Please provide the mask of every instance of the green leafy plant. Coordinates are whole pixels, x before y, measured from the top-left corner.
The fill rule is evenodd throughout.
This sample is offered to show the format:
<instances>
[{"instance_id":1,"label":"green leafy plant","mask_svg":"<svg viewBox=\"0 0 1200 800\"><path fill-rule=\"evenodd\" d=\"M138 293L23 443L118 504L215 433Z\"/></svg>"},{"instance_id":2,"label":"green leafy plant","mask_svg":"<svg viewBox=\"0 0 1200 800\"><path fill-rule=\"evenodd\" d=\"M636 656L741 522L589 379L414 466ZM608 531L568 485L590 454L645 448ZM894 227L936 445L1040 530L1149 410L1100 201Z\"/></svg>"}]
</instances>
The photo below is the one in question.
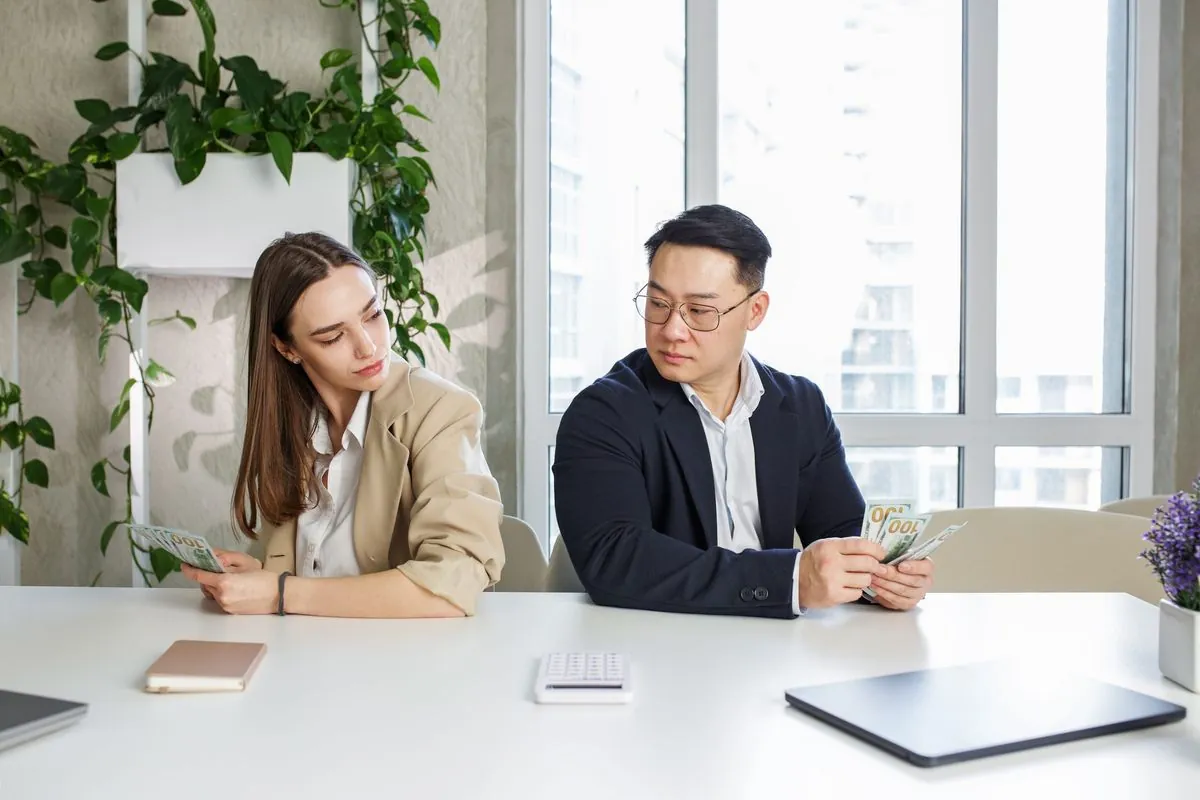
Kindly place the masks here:
<instances>
[{"instance_id":1,"label":"green leafy plant","mask_svg":"<svg viewBox=\"0 0 1200 800\"><path fill-rule=\"evenodd\" d=\"M4 531L26 545L29 541L29 517L21 505L25 482L44 488L49 487L49 472L45 463L39 459L26 458L27 442L31 440L36 444L47 449L55 449L54 432L45 418L37 416L26 419L23 412L20 387L13 383L0 379L0 455L6 448L16 452L15 487L10 487L0 480L0 535Z\"/></svg>"},{"instance_id":2,"label":"green leafy plant","mask_svg":"<svg viewBox=\"0 0 1200 800\"><path fill-rule=\"evenodd\" d=\"M100 321L96 353L103 364L113 337L131 345L133 316L141 312L148 287L145 281L115 265L115 181L111 176L117 160L128 155L120 137L130 135L119 130L103 135L116 121L91 121L93 125L69 147L69 161L59 165L40 156L32 139L8 128L0 127L0 171L11 184L2 197L15 203L18 192L30 199L0 224L0 254L8 261L22 257L21 270L33 289L18 310L24 315L39 297L60 306L78 291L96 305ZM148 425L153 424L155 390L173 383L175 377L163 366L132 349L138 377L129 379L109 415L110 431L115 431L130 411L130 391L139 384L147 397ZM123 450L123 464L106 457L91 468L92 486L108 497L106 468L124 476L125 518L110 522L101 533L100 546L105 554L117 527L132 520L133 489L128 446ZM144 570L143 561L157 562L154 553L144 550L130 537L129 545L144 578L161 580L167 572ZM76 108L85 119L100 115L102 101L77 101ZM57 213L68 220L65 225L51 225L47 219ZM177 313L167 320L179 319L194 329L195 322ZM24 462L23 478L37 484L28 473L28 462ZM70 264L68 268L52 253L63 253ZM107 109L110 116L124 116Z\"/></svg>"},{"instance_id":3,"label":"green leafy plant","mask_svg":"<svg viewBox=\"0 0 1200 800\"><path fill-rule=\"evenodd\" d=\"M222 57L216 51L217 22L206 0L189 0L205 41L194 68L168 55L153 51L143 63L143 89L136 107L112 109L97 99L79 110L93 125L85 145L91 152L112 151L115 126L133 121L134 135L161 128L179 180L186 185L199 177L211 152L269 155L289 184L296 152L322 152L337 160L349 158L357 164L357 180L351 203L354 216L353 244L382 279L396 352L425 362L425 354L415 337L431 331L449 348L452 340L445 325L432 319L440 314L437 297L426 289L417 261L424 259L425 217L431 208L425 192L436 180L424 153L428 150L406 125L405 119L429 119L419 108L402 100L402 85L416 74L440 90L440 78L431 60L414 52L414 37L421 37L434 49L440 41L440 22L424 0L383 0L377 20L361 20L355 1L321 2L324 7L355 13L364 41L377 23L383 35L367 49L380 77L380 90L374 98L363 97L361 68L351 49L337 48L320 56L320 66L328 82L319 96L293 90L261 68L250 55ZM107 61L131 53L125 42L112 42L99 49L95 57ZM183 6L161 0L153 6L156 13L185 14ZM137 141L123 138L116 141L118 159L136 149Z\"/></svg>"}]
</instances>

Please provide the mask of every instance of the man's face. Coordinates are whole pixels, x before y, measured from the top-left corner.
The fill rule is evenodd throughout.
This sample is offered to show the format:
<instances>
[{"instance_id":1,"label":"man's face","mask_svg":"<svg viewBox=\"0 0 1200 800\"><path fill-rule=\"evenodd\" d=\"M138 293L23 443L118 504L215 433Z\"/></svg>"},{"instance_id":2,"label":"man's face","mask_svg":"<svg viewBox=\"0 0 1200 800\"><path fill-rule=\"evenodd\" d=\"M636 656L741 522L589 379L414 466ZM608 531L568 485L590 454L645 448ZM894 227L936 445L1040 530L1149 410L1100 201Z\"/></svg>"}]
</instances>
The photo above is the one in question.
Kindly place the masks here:
<instances>
[{"instance_id":1,"label":"man's face","mask_svg":"<svg viewBox=\"0 0 1200 800\"><path fill-rule=\"evenodd\" d=\"M659 248L650 265L650 280L643 293L648 296L647 315L653 318L682 303L662 324L647 320L645 324L646 348L659 373L669 381L693 384L710 382L738 369L748 330L756 329L765 316L769 302L768 294L761 292L746 300L753 288L737 282L737 261L730 255L713 248L667 244ZM692 326L681 320L680 309Z\"/></svg>"}]
</instances>

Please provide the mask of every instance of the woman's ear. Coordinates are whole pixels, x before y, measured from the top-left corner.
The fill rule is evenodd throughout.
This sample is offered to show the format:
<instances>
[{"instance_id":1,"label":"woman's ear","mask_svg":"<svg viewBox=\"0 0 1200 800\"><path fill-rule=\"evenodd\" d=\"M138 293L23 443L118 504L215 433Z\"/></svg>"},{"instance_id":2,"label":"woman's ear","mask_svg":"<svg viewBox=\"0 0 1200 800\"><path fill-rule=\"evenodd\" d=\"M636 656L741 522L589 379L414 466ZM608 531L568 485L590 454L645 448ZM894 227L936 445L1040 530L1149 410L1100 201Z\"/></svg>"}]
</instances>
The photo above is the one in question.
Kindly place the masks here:
<instances>
[{"instance_id":1,"label":"woman's ear","mask_svg":"<svg viewBox=\"0 0 1200 800\"><path fill-rule=\"evenodd\" d=\"M301 359L297 353L276 336L272 334L272 344L279 354L288 361L294 364L299 364Z\"/></svg>"}]
</instances>

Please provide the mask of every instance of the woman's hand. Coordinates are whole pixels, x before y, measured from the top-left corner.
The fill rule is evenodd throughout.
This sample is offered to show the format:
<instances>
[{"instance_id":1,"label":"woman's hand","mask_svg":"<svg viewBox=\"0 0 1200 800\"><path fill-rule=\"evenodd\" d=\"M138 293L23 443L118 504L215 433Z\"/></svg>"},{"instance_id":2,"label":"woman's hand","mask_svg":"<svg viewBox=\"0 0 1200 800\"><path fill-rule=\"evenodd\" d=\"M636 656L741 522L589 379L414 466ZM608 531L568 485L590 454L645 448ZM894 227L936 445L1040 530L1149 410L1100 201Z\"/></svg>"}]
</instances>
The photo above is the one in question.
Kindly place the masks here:
<instances>
[{"instance_id":1,"label":"woman's hand","mask_svg":"<svg viewBox=\"0 0 1200 800\"><path fill-rule=\"evenodd\" d=\"M278 575L258 568L240 572L212 573L183 564L181 569L184 576L199 583L205 595L216 601L227 614L268 614L277 611L278 593Z\"/></svg>"},{"instance_id":2,"label":"woman's hand","mask_svg":"<svg viewBox=\"0 0 1200 800\"><path fill-rule=\"evenodd\" d=\"M217 556L222 566L227 572L240 573L262 569L262 564L258 559L243 552L214 548L214 552Z\"/></svg>"}]
</instances>

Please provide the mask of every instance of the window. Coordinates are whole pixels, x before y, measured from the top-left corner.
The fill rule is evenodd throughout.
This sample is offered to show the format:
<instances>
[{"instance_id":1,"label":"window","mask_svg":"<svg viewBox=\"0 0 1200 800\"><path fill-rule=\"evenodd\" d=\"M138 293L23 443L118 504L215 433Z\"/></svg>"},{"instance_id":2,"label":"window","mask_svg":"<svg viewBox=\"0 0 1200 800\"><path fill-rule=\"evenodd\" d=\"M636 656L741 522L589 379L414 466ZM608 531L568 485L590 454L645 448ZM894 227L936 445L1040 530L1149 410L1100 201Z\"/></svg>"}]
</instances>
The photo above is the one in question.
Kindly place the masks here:
<instances>
[{"instance_id":1,"label":"window","mask_svg":"<svg viewBox=\"0 0 1200 800\"><path fill-rule=\"evenodd\" d=\"M847 373L842 375L841 383L842 389L841 406L849 411L865 412L870 411L878 412L900 410L912 410L915 405L915 386L913 376L906 374L871 373L866 374Z\"/></svg>"},{"instance_id":2,"label":"window","mask_svg":"<svg viewBox=\"0 0 1200 800\"><path fill-rule=\"evenodd\" d=\"M749 350L766 363L817 382L836 417L856 476L867 495L911 493L921 506L1049 503L1082 507L1129 492L1150 494L1153 422L1153 344L1158 5L1154 0L1004 0L893 0L805 3L788 0L612 0L521 0L526 24L522 128L523 440L522 514L541 532L549 531L546 462L561 412L577 392L642 343L644 330L629 300L646 279L642 244L660 222L691 206L720 201L752 216L775 250L765 281L773 301L767 319L748 339Z\"/></svg>"},{"instance_id":3,"label":"window","mask_svg":"<svg viewBox=\"0 0 1200 800\"><path fill-rule=\"evenodd\" d=\"M1085 509L1094 509L1105 503L1119 498L1129 455L1127 449L1111 447L1000 447L995 450L996 475L995 504L1007 506L1046 506Z\"/></svg>"}]
</instances>

